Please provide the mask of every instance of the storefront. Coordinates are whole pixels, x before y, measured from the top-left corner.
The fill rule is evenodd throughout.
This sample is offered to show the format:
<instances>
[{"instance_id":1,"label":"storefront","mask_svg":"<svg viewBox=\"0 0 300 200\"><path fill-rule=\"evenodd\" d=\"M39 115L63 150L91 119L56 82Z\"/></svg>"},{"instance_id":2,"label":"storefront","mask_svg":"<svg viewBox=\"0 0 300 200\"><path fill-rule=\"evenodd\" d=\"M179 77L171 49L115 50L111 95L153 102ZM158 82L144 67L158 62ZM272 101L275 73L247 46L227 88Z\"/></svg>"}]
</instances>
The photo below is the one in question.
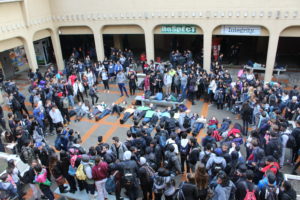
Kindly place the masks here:
<instances>
[{"instance_id":1,"label":"storefront","mask_svg":"<svg viewBox=\"0 0 300 200\"><path fill-rule=\"evenodd\" d=\"M7 79L13 77L15 73L27 70L29 67L27 60L26 55L24 48L22 39L20 38L12 38L12 39L1 41L0 46L0 68L3 72L4 77Z\"/></svg>"},{"instance_id":2,"label":"storefront","mask_svg":"<svg viewBox=\"0 0 300 200\"><path fill-rule=\"evenodd\" d=\"M276 67L287 67L287 69L294 69L299 70L300 62L300 26L294 26L286 29L281 32L279 40L278 45L275 64Z\"/></svg>"},{"instance_id":3,"label":"storefront","mask_svg":"<svg viewBox=\"0 0 300 200\"><path fill-rule=\"evenodd\" d=\"M154 28L154 39L155 57L164 60L169 59L169 54L173 51L179 50L182 53L187 50L192 51L194 57L198 62L202 61L203 35L202 29L196 25L182 24L168 24L164 25L160 25Z\"/></svg>"},{"instance_id":4,"label":"storefront","mask_svg":"<svg viewBox=\"0 0 300 200\"><path fill-rule=\"evenodd\" d=\"M128 50L130 49L133 53L136 59L137 58L138 58L140 54L145 53L145 37L143 29L141 27L134 25L107 25L109 26L104 26L102 30L104 47L105 55L106 57L110 57L111 53L111 48L121 49L123 52L126 48Z\"/></svg>"},{"instance_id":5,"label":"storefront","mask_svg":"<svg viewBox=\"0 0 300 200\"><path fill-rule=\"evenodd\" d=\"M223 25L218 27L213 31L212 46L212 57L214 61L218 60L219 55L224 54L223 61L224 64L229 64L238 65L257 62L256 63L266 64L269 37L268 36L269 34L267 29L261 26L243 25Z\"/></svg>"},{"instance_id":6,"label":"storefront","mask_svg":"<svg viewBox=\"0 0 300 200\"><path fill-rule=\"evenodd\" d=\"M68 60L71 55L73 51L78 51L81 59L88 55L93 59L96 60L97 58L95 47L95 43L93 33L91 29L87 27L83 26L81 27L60 27L58 31L61 45L63 58L64 60Z\"/></svg>"}]
</instances>

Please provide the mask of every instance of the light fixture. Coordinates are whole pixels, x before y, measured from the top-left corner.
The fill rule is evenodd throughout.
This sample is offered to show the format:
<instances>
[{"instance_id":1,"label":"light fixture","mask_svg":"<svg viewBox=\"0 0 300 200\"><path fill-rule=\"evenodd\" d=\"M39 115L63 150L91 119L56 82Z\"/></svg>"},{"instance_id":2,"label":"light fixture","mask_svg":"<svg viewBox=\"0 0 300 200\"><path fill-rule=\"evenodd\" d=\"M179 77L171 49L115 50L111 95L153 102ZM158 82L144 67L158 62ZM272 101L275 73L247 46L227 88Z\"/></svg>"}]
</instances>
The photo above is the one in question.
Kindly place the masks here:
<instances>
[{"instance_id":1,"label":"light fixture","mask_svg":"<svg viewBox=\"0 0 300 200\"><path fill-rule=\"evenodd\" d=\"M182 12L178 12L177 15L178 17L182 17Z\"/></svg>"},{"instance_id":2,"label":"light fixture","mask_svg":"<svg viewBox=\"0 0 300 200\"><path fill-rule=\"evenodd\" d=\"M164 15L166 18L167 18L169 14L167 13L169 12L165 12Z\"/></svg>"},{"instance_id":3,"label":"light fixture","mask_svg":"<svg viewBox=\"0 0 300 200\"><path fill-rule=\"evenodd\" d=\"M223 12L221 12L221 17L224 17L225 15L225 13Z\"/></svg>"},{"instance_id":4,"label":"light fixture","mask_svg":"<svg viewBox=\"0 0 300 200\"><path fill-rule=\"evenodd\" d=\"M286 11L284 16L285 16L286 19L289 15L289 13L290 12Z\"/></svg>"},{"instance_id":5,"label":"light fixture","mask_svg":"<svg viewBox=\"0 0 300 200\"><path fill-rule=\"evenodd\" d=\"M199 17L202 17L202 12L199 12Z\"/></svg>"},{"instance_id":6,"label":"light fixture","mask_svg":"<svg viewBox=\"0 0 300 200\"><path fill-rule=\"evenodd\" d=\"M237 11L236 13L236 17L239 17L240 15L240 11Z\"/></svg>"},{"instance_id":7,"label":"light fixture","mask_svg":"<svg viewBox=\"0 0 300 200\"><path fill-rule=\"evenodd\" d=\"M298 11L294 11L293 13L293 17L296 18L298 15Z\"/></svg>"},{"instance_id":8,"label":"light fixture","mask_svg":"<svg viewBox=\"0 0 300 200\"><path fill-rule=\"evenodd\" d=\"M196 13L194 12L192 12L192 17L195 17L196 15Z\"/></svg>"},{"instance_id":9,"label":"light fixture","mask_svg":"<svg viewBox=\"0 0 300 200\"><path fill-rule=\"evenodd\" d=\"M256 12L254 10L252 13L252 17L255 17L256 16Z\"/></svg>"},{"instance_id":10,"label":"light fixture","mask_svg":"<svg viewBox=\"0 0 300 200\"><path fill-rule=\"evenodd\" d=\"M175 13L173 11L171 15L173 17L175 17Z\"/></svg>"},{"instance_id":11,"label":"light fixture","mask_svg":"<svg viewBox=\"0 0 300 200\"><path fill-rule=\"evenodd\" d=\"M228 16L231 17L232 17L232 11L229 11Z\"/></svg>"},{"instance_id":12,"label":"light fixture","mask_svg":"<svg viewBox=\"0 0 300 200\"><path fill-rule=\"evenodd\" d=\"M61 30L59 29L58 28L58 33L59 35L62 34Z\"/></svg>"},{"instance_id":13,"label":"light fixture","mask_svg":"<svg viewBox=\"0 0 300 200\"><path fill-rule=\"evenodd\" d=\"M208 19L210 17L211 13L210 11L206 11L205 17L206 16Z\"/></svg>"},{"instance_id":14,"label":"light fixture","mask_svg":"<svg viewBox=\"0 0 300 200\"><path fill-rule=\"evenodd\" d=\"M260 13L260 17L263 17L264 15L264 11L261 11Z\"/></svg>"},{"instance_id":15,"label":"light fixture","mask_svg":"<svg viewBox=\"0 0 300 200\"><path fill-rule=\"evenodd\" d=\"M190 13L186 12L184 14L186 18L190 15L188 14Z\"/></svg>"},{"instance_id":16,"label":"light fixture","mask_svg":"<svg viewBox=\"0 0 300 200\"><path fill-rule=\"evenodd\" d=\"M155 16L155 12L151 12L153 13L151 14L154 19Z\"/></svg>"},{"instance_id":17,"label":"light fixture","mask_svg":"<svg viewBox=\"0 0 300 200\"><path fill-rule=\"evenodd\" d=\"M147 12L144 12L144 18L146 19L150 18L149 17Z\"/></svg>"},{"instance_id":18,"label":"light fixture","mask_svg":"<svg viewBox=\"0 0 300 200\"><path fill-rule=\"evenodd\" d=\"M272 17L272 13L273 15L272 11L269 11L268 13L268 17Z\"/></svg>"},{"instance_id":19,"label":"light fixture","mask_svg":"<svg viewBox=\"0 0 300 200\"><path fill-rule=\"evenodd\" d=\"M218 12L214 12L214 17L217 17L218 16Z\"/></svg>"},{"instance_id":20,"label":"light fixture","mask_svg":"<svg viewBox=\"0 0 300 200\"><path fill-rule=\"evenodd\" d=\"M280 17L280 10L277 10L275 16L276 14L276 19L279 19Z\"/></svg>"},{"instance_id":21,"label":"light fixture","mask_svg":"<svg viewBox=\"0 0 300 200\"><path fill-rule=\"evenodd\" d=\"M246 10L244 13L244 17L247 17L248 16L248 12Z\"/></svg>"}]
</instances>

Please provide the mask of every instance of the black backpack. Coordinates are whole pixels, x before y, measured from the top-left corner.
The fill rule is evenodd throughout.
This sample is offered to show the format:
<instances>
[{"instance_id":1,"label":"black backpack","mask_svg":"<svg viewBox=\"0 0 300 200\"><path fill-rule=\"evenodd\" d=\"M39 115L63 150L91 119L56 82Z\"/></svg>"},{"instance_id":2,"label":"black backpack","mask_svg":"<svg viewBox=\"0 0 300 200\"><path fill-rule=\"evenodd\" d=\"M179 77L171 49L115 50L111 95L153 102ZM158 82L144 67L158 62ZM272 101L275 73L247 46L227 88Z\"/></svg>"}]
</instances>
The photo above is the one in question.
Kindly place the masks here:
<instances>
[{"instance_id":1,"label":"black backpack","mask_svg":"<svg viewBox=\"0 0 300 200\"><path fill-rule=\"evenodd\" d=\"M186 115L184 118L183 127L185 128L189 128L191 125L191 119Z\"/></svg>"},{"instance_id":2,"label":"black backpack","mask_svg":"<svg viewBox=\"0 0 300 200\"><path fill-rule=\"evenodd\" d=\"M220 163L215 162L212 164L212 168L211 169L213 174L216 174L222 170L223 170L223 166L221 161Z\"/></svg>"},{"instance_id":3,"label":"black backpack","mask_svg":"<svg viewBox=\"0 0 300 200\"><path fill-rule=\"evenodd\" d=\"M201 158L201 162L205 165L206 165L210 157L210 154L205 152L204 150L204 155L202 159Z\"/></svg>"},{"instance_id":4,"label":"black backpack","mask_svg":"<svg viewBox=\"0 0 300 200\"><path fill-rule=\"evenodd\" d=\"M279 139L278 139L276 143L273 144L273 149L272 147L273 151L273 157L278 160L279 160L282 155L282 145Z\"/></svg>"},{"instance_id":5,"label":"black backpack","mask_svg":"<svg viewBox=\"0 0 300 200\"><path fill-rule=\"evenodd\" d=\"M265 198L267 200L278 200L278 196L279 190L276 186L268 186L266 187Z\"/></svg>"},{"instance_id":6,"label":"black backpack","mask_svg":"<svg viewBox=\"0 0 300 200\"><path fill-rule=\"evenodd\" d=\"M123 171L123 175L122 179L123 185L125 188L132 188L134 186L135 176L135 175L132 168L130 166L126 165L125 166L125 167Z\"/></svg>"},{"instance_id":7,"label":"black backpack","mask_svg":"<svg viewBox=\"0 0 300 200\"><path fill-rule=\"evenodd\" d=\"M179 150L181 155L188 155L189 153L189 146L187 143L185 147L184 148L181 144L181 143L180 141Z\"/></svg>"},{"instance_id":8,"label":"black backpack","mask_svg":"<svg viewBox=\"0 0 300 200\"><path fill-rule=\"evenodd\" d=\"M183 182L176 191L174 196L174 200L185 200L185 196L183 192L183 188L182 190L184 183L185 182Z\"/></svg>"},{"instance_id":9,"label":"black backpack","mask_svg":"<svg viewBox=\"0 0 300 200\"><path fill-rule=\"evenodd\" d=\"M289 137L287 142L286 145L287 148L291 148L291 149L295 148L297 144L296 141L295 137L291 134L289 134L288 137Z\"/></svg>"},{"instance_id":10,"label":"black backpack","mask_svg":"<svg viewBox=\"0 0 300 200\"><path fill-rule=\"evenodd\" d=\"M20 158L23 163L27 163L27 161L25 159L25 155L23 154L28 153L29 155L28 149L25 147L24 146L21 150Z\"/></svg>"}]
</instances>

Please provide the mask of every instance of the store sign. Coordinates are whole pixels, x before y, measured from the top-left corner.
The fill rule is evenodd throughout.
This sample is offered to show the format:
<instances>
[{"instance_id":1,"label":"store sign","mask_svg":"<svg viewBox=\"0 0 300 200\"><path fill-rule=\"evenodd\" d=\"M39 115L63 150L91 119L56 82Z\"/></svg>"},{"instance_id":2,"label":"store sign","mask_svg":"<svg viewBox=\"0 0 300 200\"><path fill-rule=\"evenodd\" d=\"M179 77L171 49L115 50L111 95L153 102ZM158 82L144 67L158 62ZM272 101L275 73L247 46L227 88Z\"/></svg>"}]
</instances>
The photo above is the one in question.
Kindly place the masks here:
<instances>
[{"instance_id":1,"label":"store sign","mask_svg":"<svg viewBox=\"0 0 300 200\"><path fill-rule=\"evenodd\" d=\"M196 26L192 25L162 25L161 28L161 33L170 34L196 34Z\"/></svg>"},{"instance_id":2,"label":"store sign","mask_svg":"<svg viewBox=\"0 0 300 200\"><path fill-rule=\"evenodd\" d=\"M235 25L223 25L221 29L221 34L226 35L245 35L249 36L260 35L261 33L261 27L259 26L253 26Z\"/></svg>"}]
</instances>

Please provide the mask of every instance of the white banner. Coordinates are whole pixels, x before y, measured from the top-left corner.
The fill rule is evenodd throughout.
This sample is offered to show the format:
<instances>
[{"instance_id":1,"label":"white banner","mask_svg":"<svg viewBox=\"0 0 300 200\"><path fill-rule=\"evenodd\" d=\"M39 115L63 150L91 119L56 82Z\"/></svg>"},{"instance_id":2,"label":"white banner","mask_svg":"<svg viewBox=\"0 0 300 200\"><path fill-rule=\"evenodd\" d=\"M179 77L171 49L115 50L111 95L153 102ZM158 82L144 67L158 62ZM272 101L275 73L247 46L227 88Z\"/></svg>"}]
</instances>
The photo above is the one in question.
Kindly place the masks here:
<instances>
[{"instance_id":1,"label":"white banner","mask_svg":"<svg viewBox=\"0 0 300 200\"><path fill-rule=\"evenodd\" d=\"M254 26L236 25L222 25L221 32L221 34L226 35L245 35L252 36L261 35L261 27L259 26Z\"/></svg>"}]
</instances>

